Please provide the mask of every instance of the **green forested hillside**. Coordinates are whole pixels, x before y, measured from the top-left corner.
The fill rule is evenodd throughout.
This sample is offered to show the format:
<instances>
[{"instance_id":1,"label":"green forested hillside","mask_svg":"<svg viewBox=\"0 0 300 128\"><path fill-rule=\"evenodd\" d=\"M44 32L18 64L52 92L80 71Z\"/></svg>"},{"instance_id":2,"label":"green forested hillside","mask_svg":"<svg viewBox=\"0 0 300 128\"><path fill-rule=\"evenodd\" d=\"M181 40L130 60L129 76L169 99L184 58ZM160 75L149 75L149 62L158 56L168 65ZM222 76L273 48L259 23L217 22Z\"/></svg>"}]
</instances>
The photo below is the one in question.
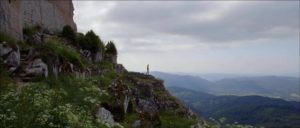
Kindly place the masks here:
<instances>
[{"instance_id":1,"label":"green forested hillside","mask_svg":"<svg viewBox=\"0 0 300 128\"><path fill-rule=\"evenodd\" d=\"M278 98L295 101L300 101L300 96L299 92L300 88L300 79L296 77L274 76L266 76L248 77L244 77L228 78L215 81L209 81L200 77L196 76L184 75L179 75L160 72L152 72L153 75L164 80L167 86L174 86L205 92L215 95L236 95L241 96L254 95L258 95L268 97Z\"/></svg>"},{"instance_id":2,"label":"green forested hillside","mask_svg":"<svg viewBox=\"0 0 300 128\"><path fill-rule=\"evenodd\" d=\"M295 128L300 126L300 102L286 101L279 99L269 98L258 96L216 96L201 92L186 89L177 87L168 87L168 90L175 96L184 102L190 107L194 110L200 115L209 118L219 119L225 117L227 123L232 123L237 122L241 124L248 124L256 126L272 127L276 127L280 128L285 127L295 127Z\"/></svg>"}]
</instances>

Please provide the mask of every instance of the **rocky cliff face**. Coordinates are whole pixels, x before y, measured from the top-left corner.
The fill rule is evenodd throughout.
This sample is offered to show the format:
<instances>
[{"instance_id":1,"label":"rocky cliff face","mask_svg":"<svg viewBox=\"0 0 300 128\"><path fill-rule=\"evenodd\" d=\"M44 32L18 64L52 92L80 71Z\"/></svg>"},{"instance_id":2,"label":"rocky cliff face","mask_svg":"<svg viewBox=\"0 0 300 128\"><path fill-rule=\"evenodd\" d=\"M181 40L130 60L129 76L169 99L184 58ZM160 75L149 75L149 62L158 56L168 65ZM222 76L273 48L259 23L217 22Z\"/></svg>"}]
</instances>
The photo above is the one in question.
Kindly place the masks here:
<instances>
[{"instance_id":1,"label":"rocky cliff face","mask_svg":"<svg viewBox=\"0 0 300 128\"><path fill-rule=\"evenodd\" d=\"M23 1L17 0L0 0L0 31L12 35L18 39L22 40L23 35L22 34L22 29L26 27L41 26L45 28L51 32L61 31L64 25L69 25L75 29L77 28L73 20L73 12L74 8L71 0L65 0L61 1L55 0L21 0Z\"/></svg>"}]
</instances>

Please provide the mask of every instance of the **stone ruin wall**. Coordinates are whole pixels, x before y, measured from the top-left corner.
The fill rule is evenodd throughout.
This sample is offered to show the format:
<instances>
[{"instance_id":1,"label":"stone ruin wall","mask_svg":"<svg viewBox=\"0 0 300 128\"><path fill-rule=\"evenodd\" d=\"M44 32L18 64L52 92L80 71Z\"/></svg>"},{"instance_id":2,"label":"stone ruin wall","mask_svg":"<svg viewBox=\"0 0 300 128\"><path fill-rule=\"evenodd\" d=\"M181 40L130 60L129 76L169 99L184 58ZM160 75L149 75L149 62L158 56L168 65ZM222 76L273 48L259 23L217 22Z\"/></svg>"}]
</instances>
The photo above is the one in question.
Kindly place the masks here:
<instances>
[{"instance_id":1,"label":"stone ruin wall","mask_svg":"<svg viewBox=\"0 0 300 128\"><path fill-rule=\"evenodd\" d=\"M49 30L50 32L54 32L61 31L64 25L69 25L76 30L76 25L73 20L73 14L74 8L71 0L64 0L60 1L56 0L0 0L0 32L4 32L9 34L15 37L21 41L23 36L22 33L22 29L26 27L30 27L38 25Z\"/></svg>"}]
</instances>

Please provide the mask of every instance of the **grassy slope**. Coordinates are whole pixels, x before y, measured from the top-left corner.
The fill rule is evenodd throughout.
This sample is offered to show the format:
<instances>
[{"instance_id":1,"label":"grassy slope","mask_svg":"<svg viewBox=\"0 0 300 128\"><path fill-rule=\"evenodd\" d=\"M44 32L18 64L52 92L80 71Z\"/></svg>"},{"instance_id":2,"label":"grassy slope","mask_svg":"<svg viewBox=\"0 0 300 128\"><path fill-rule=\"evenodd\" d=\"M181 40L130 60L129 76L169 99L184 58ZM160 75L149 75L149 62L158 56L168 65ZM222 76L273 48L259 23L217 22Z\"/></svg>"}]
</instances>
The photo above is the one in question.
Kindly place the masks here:
<instances>
[{"instance_id":1,"label":"grassy slope","mask_svg":"<svg viewBox=\"0 0 300 128\"><path fill-rule=\"evenodd\" d=\"M113 68L113 64L109 62L103 61L99 63L93 63L89 62L80 56L77 50L72 47L67 46L60 38L54 38L45 44L33 46L22 42L17 42L10 37L5 35L1 35L1 41L4 40L12 44L24 44L24 47L20 47L22 51L32 46L33 47L42 54L39 55L46 63L51 65L55 57L70 63L74 64L74 66L82 70L89 66L94 66L103 72L101 74L90 76L83 78L76 78L73 73L61 73L57 78L50 74L50 78L39 78L34 82L22 84L17 83L12 74L7 72L5 68L0 63L0 127L10 128L31 127L41 127L45 128L56 127L62 127L83 128L106 127L94 115L101 103L105 102L113 104L114 98L109 92L108 86L115 80L125 78L121 75L117 75ZM196 121L192 119L186 119L183 117L179 117L171 112L168 113L159 113L163 128L172 127L188 127ZM125 114L125 120L121 124L125 127L131 127L133 122L141 118L135 111ZM134 87L132 83L124 81L127 86ZM149 78L141 82L153 82ZM162 92L157 92L161 96L166 96L160 93ZM132 106L134 110L136 106Z\"/></svg>"}]
</instances>

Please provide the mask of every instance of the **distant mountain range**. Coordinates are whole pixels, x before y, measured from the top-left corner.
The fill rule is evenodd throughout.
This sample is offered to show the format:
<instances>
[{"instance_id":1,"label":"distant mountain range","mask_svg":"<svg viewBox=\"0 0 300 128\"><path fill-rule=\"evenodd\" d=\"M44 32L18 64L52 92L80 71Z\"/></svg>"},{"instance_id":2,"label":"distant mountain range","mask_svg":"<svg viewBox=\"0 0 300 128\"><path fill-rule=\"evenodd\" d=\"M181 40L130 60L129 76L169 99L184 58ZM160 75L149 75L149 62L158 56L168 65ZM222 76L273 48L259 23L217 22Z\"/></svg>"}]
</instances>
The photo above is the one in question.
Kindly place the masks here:
<instances>
[{"instance_id":1,"label":"distant mountain range","mask_svg":"<svg viewBox=\"0 0 300 128\"><path fill-rule=\"evenodd\" d=\"M155 76L165 81L165 85L169 87L172 86L180 87L184 88L203 92L215 95L229 95L246 96L253 95L264 96L268 97L286 99L284 100L300 101L300 85L299 78L295 77L273 76L251 77L246 77L228 78L215 81L209 81L200 77L187 75L179 75L171 74L160 72L150 72Z\"/></svg>"},{"instance_id":2,"label":"distant mountain range","mask_svg":"<svg viewBox=\"0 0 300 128\"><path fill-rule=\"evenodd\" d=\"M281 128L285 127L290 128L296 128L300 126L300 102L291 101L287 101L280 99L263 97L259 96L216 96L202 92L183 88L179 87L169 86L167 88L170 93L182 101L197 113L202 116L206 117L207 119L211 117L215 119L219 119L225 116L226 120L225 123L233 123L237 122L240 124L248 124L256 126L260 126L276 128Z\"/></svg>"}]
</instances>

